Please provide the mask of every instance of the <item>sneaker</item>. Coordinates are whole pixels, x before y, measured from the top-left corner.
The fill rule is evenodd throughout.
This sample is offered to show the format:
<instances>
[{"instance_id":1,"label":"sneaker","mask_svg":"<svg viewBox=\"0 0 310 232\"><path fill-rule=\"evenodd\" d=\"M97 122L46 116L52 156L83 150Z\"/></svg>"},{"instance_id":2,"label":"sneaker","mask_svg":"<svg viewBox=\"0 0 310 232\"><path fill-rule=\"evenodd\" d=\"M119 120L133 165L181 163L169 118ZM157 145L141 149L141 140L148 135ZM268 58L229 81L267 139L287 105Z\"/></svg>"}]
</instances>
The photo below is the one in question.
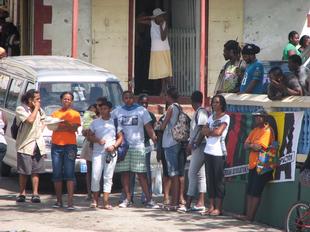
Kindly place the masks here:
<instances>
[{"instance_id":1,"label":"sneaker","mask_svg":"<svg viewBox=\"0 0 310 232\"><path fill-rule=\"evenodd\" d=\"M190 210L191 211L197 212L204 211L205 211L205 207L203 206L197 206L195 205L191 207Z\"/></svg>"},{"instance_id":2,"label":"sneaker","mask_svg":"<svg viewBox=\"0 0 310 232\"><path fill-rule=\"evenodd\" d=\"M119 207L122 208L126 208L130 206L131 206L131 202L130 202L126 199L124 200L123 201L123 202L119 204Z\"/></svg>"},{"instance_id":3,"label":"sneaker","mask_svg":"<svg viewBox=\"0 0 310 232\"><path fill-rule=\"evenodd\" d=\"M161 207L153 200L151 200L145 204L146 209L147 208L158 209Z\"/></svg>"},{"instance_id":4,"label":"sneaker","mask_svg":"<svg viewBox=\"0 0 310 232\"><path fill-rule=\"evenodd\" d=\"M178 209L177 207L177 211L183 213L189 212L189 209L184 205L180 205Z\"/></svg>"},{"instance_id":5,"label":"sneaker","mask_svg":"<svg viewBox=\"0 0 310 232\"><path fill-rule=\"evenodd\" d=\"M18 202L19 203L27 201L26 200L26 196L24 195L19 195L18 197L17 195L16 202Z\"/></svg>"}]
</instances>

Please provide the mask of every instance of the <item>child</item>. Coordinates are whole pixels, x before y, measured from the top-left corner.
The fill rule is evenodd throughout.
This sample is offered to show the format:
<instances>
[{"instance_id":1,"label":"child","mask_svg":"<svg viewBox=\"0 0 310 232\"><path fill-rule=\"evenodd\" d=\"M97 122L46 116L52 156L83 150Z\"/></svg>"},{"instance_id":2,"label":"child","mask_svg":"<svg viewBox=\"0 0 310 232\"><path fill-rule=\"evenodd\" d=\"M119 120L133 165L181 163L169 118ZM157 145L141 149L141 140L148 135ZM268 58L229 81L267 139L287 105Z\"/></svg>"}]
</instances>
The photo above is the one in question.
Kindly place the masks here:
<instances>
[{"instance_id":1,"label":"child","mask_svg":"<svg viewBox=\"0 0 310 232\"><path fill-rule=\"evenodd\" d=\"M88 193L87 199L91 200L91 171L92 151L93 144L86 139L85 139L83 143L83 145L81 153L81 158L86 160L87 169L86 178L87 193ZM84 113L82 120L82 129L83 127L82 133L86 138L89 132L89 127L93 120L97 118L97 109L96 104L92 104L88 108Z\"/></svg>"}]
</instances>

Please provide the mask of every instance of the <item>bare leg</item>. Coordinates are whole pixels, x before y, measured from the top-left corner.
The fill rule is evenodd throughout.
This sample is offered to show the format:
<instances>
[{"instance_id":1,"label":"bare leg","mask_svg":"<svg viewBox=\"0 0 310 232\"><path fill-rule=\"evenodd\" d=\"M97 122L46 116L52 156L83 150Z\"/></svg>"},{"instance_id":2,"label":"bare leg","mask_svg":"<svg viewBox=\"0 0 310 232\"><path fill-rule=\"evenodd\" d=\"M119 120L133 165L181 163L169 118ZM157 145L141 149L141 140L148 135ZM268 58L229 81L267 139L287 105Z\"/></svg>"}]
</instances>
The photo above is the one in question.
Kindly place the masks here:
<instances>
[{"instance_id":1,"label":"bare leg","mask_svg":"<svg viewBox=\"0 0 310 232\"><path fill-rule=\"evenodd\" d=\"M122 183L124 194L125 192L126 198L130 203L131 199L130 184L130 172L123 172L121 175L121 176Z\"/></svg>"},{"instance_id":2,"label":"bare leg","mask_svg":"<svg viewBox=\"0 0 310 232\"><path fill-rule=\"evenodd\" d=\"M202 193L199 193L198 199L196 205L196 206L201 207L199 206L204 206L204 203L205 193L201 192Z\"/></svg>"},{"instance_id":3,"label":"bare leg","mask_svg":"<svg viewBox=\"0 0 310 232\"><path fill-rule=\"evenodd\" d=\"M31 178L32 180L33 195L38 195L39 179L39 175L37 174L32 174Z\"/></svg>"},{"instance_id":4,"label":"bare leg","mask_svg":"<svg viewBox=\"0 0 310 232\"><path fill-rule=\"evenodd\" d=\"M26 195L26 191L25 188L26 190L26 185L28 177L27 175L19 174L19 194L22 195Z\"/></svg>"},{"instance_id":5,"label":"bare leg","mask_svg":"<svg viewBox=\"0 0 310 232\"><path fill-rule=\"evenodd\" d=\"M185 200L184 197L184 193L185 185L184 176L179 176L179 203L183 205L187 202Z\"/></svg>"},{"instance_id":6,"label":"bare leg","mask_svg":"<svg viewBox=\"0 0 310 232\"><path fill-rule=\"evenodd\" d=\"M55 191L56 195L57 201L58 204L62 204L62 181L55 181L54 184Z\"/></svg>"},{"instance_id":7,"label":"bare leg","mask_svg":"<svg viewBox=\"0 0 310 232\"><path fill-rule=\"evenodd\" d=\"M247 220L252 221L254 220L258 207L260 203L261 198L259 197L254 197L252 196L250 200L250 203L249 210L246 215Z\"/></svg>"},{"instance_id":8,"label":"bare leg","mask_svg":"<svg viewBox=\"0 0 310 232\"><path fill-rule=\"evenodd\" d=\"M92 199L92 203L93 207L97 207L99 202L99 192L93 192Z\"/></svg>"},{"instance_id":9,"label":"bare leg","mask_svg":"<svg viewBox=\"0 0 310 232\"><path fill-rule=\"evenodd\" d=\"M214 198L210 198L210 205L208 211L209 213L213 211L215 208L215 199Z\"/></svg>"},{"instance_id":10,"label":"bare leg","mask_svg":"<svg viewBox=\"0 0 310 232\"><path fill-rule=\"evenodd\" d=\"M215 215L220 215L222 212L222 204L223 200L219 198L216 198L216 205L215 209L211 212L210 213L210 214Z\"/></svg>"},{"instance_id":11,"label":"bare leg","mask_svg":"<svg viewBox=\"0 0 310 232\"><path fill-rule=\"evenodd\" d=\"M171 186L171 179L168 177L163 177L163 191L164 195L163 202L165 204L169 203L170 190Z\"/></svg>"},{"instance_id":12,"label":"bare leg","mask_svg":"<svg viewBox=\"0 0 310 232\"><path fill-rule=\"evenodd\" d=\"M179 176L174 176L169 178L171 178L171 182L172 198L171 205L174 206L178 206L179 202Z\"/></svg>"},{"instance_id":13,"label":"bare leg","mask_svg":"<svg viewBox=\"0 0 310 232\"><path fill-rule=\"evenodd\" d=\"M67 182L68 201L68 207L72 207L73 206L73 202L74 186L74 181L70 181L72 180L68 181Z\"/></svg>"},{"instance_id":14,"label":"bare leg","mask_svg":"<svg viewBox=\"0 0 310 232\"><path fill-rule=\"evenodd\" d=\"M148 186L147 177L146 173L137 173L140 184L141 188L142 186L142 190L144 193L146 198L146 202L149 202L151 199L151 197Z\"/></svg>"},{"instance_id":15,"label":"bare leg","mask_svg":"<svg viewBox=\"0 0 310 232\"><path fill-rule=\"evenodd\" d=\"M109 193L108 192L104 192L103 195L103 208L108 208L109 206Z\"/></svg>"}]
</instances>

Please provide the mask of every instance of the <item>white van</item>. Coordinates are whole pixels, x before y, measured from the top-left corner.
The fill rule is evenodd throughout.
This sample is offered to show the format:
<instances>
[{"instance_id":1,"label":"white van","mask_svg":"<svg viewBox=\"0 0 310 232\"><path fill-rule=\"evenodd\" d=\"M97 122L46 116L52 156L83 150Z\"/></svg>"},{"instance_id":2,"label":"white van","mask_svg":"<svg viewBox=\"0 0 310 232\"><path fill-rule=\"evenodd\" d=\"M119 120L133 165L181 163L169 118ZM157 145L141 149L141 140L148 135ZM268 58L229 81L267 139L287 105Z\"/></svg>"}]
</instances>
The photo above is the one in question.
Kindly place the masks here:
<instances>
[{"instance_id":1,"label":"white van","mask_svg":"<svg viewBox=\"0 0 310 232\"><path fill-rule=\"evenodd\" d=\"M11 138L10 127L15 115L15 108L20 105L21 97L24 93L30 89L36 89L40 91L41 99L41 106L48 116L53 112L61 107L60 98L60 94L65 91L71 91L74 95L74 101L73 108L83 114L90 104L94 104L97 98L102 96L106 97L112 102L113 106L121 105L122 101L122 90L118 78L108 71L77 59L67 57L53 56L18 56L5 58L0 60L0 108L6 115L8 119L8 128L5 136L8 144L7 148L7 152L1 164L1 174L5 176L10 173L11 168L16 168L17 162L17 155L15 147L15 140ZM45 161L46 172L52 172L51 156L50 153L52 131L45 128L43 134L47 148L47 157ZM79 156L84 138L79 131L77 134L78 148L78 156L76 162L76 171L79 172L80 168L80 161Z\"/></svg>"}]
</instances>

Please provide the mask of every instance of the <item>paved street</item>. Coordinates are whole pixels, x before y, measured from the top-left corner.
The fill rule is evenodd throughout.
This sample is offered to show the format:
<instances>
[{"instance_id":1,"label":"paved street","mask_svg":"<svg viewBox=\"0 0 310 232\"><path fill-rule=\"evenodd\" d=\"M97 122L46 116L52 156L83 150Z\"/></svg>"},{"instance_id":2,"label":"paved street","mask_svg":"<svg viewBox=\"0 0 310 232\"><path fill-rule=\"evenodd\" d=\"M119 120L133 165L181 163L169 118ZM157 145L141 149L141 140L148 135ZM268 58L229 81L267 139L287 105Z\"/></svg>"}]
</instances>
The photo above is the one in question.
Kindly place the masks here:
<instances>
[{"instance_id":1,"label":"paved street","mask_svg":"<svg viewBox=\"0 0 310 232\"><path fill-rule=\"evenodd\" d=\"M0 178L0 232L7 231L30 232L69 232L73 231L77 232L96 231L132 231L136 232L145 231L151 232L196 231L245 231L249 232L253 231L266 231L271 232L280 230L269 228L263 225L255 224L250 224L237 220L230 216L216 217L201 216L197 214L185 214L160 210L146 209L140 205L125 209L121 209L116 206L113 210L89 209L89 203L83 194L76 195L75 200L77 211L69 212L63 209L52 209L55 200L54 196L48 192L41 195L42 200L42 204L31 204L28 197L26 203L16 203L15 199L17 188L17 176L6 178ZM117 204L119 194L112 194L112 201L113 205Z\"/></svg>"}]
</instances>

